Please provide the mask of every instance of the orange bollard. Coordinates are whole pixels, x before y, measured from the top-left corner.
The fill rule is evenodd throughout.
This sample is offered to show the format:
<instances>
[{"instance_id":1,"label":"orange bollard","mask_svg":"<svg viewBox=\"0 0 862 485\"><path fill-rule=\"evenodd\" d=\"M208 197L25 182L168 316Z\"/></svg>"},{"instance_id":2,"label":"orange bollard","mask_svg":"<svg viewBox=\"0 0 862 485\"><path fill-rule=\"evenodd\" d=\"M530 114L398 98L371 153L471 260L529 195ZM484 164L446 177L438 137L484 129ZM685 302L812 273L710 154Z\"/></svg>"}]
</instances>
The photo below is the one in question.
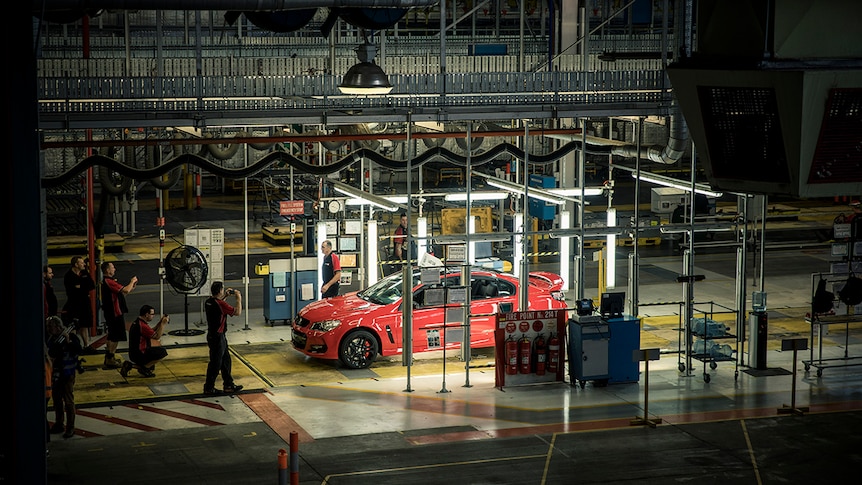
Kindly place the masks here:
<instances>
[{"instance_id":1,"label":"orange bollard","mask_svg":"<svg viewBox=\"0 0 862 485\"><path fill-rule=\"evenodd\" d=\"M278 485L287 485L287 451L282 448L278 452Z\"/></svg>"},{"instance_id":2,"label":"orange bollard","mask_svg":"<svg viewBox=\"0 0 862 485\"><path fill-rule=\"evenodd\" d=\"M294 431L290 433L289 443L290 447L290 485L299 485L299 474L298 451L298 433Z\"/></svg>"}]
</instances>

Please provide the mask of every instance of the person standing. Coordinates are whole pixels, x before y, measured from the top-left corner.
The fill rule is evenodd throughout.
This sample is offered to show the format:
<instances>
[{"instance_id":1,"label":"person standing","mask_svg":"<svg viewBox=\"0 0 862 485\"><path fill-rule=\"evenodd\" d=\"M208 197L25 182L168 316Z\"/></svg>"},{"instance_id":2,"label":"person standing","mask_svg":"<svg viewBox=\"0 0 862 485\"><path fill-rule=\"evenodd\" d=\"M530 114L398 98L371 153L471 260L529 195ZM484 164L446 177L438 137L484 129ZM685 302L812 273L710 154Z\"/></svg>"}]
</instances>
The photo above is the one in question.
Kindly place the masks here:
<instances>
[{"instance_id":1,"label":"person standing","mask_svg":"<svg viewBox=\"0 0 862 485\"><path fill-rule=\"evenodd\" d=\"M393 254L399 262L405 259L406 255L406 244L408 232L408 222L406 213L402 213L400 216L400 222L395 230L393 240Z\"/></svg>"},{"instance_id":2,"label":"person standing","mask_svg":"<svg viewBox=\"0 0 862 485\"><path fill-rule=\"evenodd\" d=\"M337 297L340 285L341 271L340 261L337 254L332 251L332 244L330 240L324 240L321 245L321 250L324 256L322 266L322 279L323 283L321 287L321 298Z\"/></svg>"},{"instance_id":3,"label":"person standing","mask_svg":"<svg viewBox=\"0 0 862 485\"><path fill-rule=\"evenodd\" d=\"M116 269L112 262L106 261L101 264L101 269L104 276L101 291L102 310L106 321L107 331L106 351L104 363L104 367L108 369L122 367L124 361L115 355L119 342L127 340L126 324L124 316L128 311L125 298L136 286L138 279L134 275L124 287L115 277Z\"/></svg>"},{"instance_id":4,"label":"person standing","mask_svg":"<svg viewBox=\"0 0 862 485\"><path fill-rule=\"evenodd\" d=\"M59 310L58 300L53 287L52 282L54 275L52 267L46 264L43 268L43 294L45 317L46 319L51 316L57 315Z\"/></svg>"},{"instance_id":5,"label":"person standing","mask_svg":"<svg viewBox=\"0 0 862 485\"><path fill-rule=\"evenodd\" d=\"M144 305L140 308L139 315L129 328L129 360L122 363L121 374L125 378L133 367L137 368L139 373L145 377L155 377L154 367L156 363L167 356L167 350L159 345L153 347L153 341L159 341L170 318L167 314L163 315L153 328L148 324L155 318L155 308L149 305Z\"/></svg>"},{"instance_id":6,"label":"person standing","mask_svg":"<svg viewBox=\"0 0 862 485\"><path fill-rule=\"evenodd\" d=\"M47 318L46 325L48 356L52 359L52 378L51 391L54 407L55 416L54 423L50 430L51 434L63 433L63 437L68 439L74 436L76 410L74 392L76 377L79 367L78 361L82 348L79 338L72 332L73 327L65 328L61 320L57 315Z\"/></svg>"},{"instance_id":7,"label":"person standing","mask_svg":"<svg viewBox=\"0 0 862 485\"><path fill-rule=\"evenodd\" d=\"M83 353L88 354L96 353L89 343L89 335L90 329L93 324L93 315L91 299L91 292L96 289L95 282L87 270L87 266L83 257L74 255L71 259L71 267L64 276L64 285L67 296L67 300L63 307L64 322L67 326L72 325L76 330L84 348Z\"/></svg>"},{"instance_id":8,"label":"person standing","mask_svg":"<svg viewBox=\"0 0 862 485\"><path fill-rule=\"evenodd\" d=\"M207 332L206 339L209 350L209 359L203 391L205 395L220 395L222 391L215 388L215 382L220 372L223 381L223 393L234 393L240 391L244 386L235 384L232 374L232 364L226 336L227 316L240 316L242 309L242 296L239 290L224 287L224 282L216 281L211 284L211 297L206 300L204 304L207 323ZM236 303L235 307L227 303L224 299L230 295L234 295Z\"/></svg>"}]
</instances>

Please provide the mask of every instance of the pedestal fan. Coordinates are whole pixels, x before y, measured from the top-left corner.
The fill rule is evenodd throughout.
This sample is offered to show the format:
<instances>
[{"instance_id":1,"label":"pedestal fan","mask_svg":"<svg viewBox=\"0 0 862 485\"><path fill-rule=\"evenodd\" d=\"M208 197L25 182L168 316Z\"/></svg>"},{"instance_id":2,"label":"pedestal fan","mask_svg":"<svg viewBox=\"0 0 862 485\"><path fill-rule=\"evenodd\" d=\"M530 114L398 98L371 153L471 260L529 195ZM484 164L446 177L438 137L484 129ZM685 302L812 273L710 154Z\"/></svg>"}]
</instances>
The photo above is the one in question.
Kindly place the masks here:
<instances>
[{"instance_id":1,"label":"pedestal fan","mask_svg":"<svg viewBox=\"0 0 862 485\"><path fill-rule=\"evenodd\" d=\"M208 267L205 257L201 251L192 246L182 245L170 251L164 259L165 279L177 292L184 294L185 300L185 328L168 332L169 334L185 336L200 335L204 331L197 329L189 329L189 315L188 296L199 291L206 282L208 274Z\"/></svg>"}]
</instances>

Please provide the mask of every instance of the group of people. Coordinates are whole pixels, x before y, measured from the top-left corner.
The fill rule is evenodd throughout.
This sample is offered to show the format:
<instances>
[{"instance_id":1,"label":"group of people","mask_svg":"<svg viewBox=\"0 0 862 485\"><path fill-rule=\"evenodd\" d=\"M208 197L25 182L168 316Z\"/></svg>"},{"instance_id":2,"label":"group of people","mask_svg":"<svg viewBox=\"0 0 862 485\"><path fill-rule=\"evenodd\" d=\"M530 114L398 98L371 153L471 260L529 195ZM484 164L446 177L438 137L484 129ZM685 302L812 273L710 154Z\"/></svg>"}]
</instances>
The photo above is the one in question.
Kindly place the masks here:
<instances>
[{"instance_id":1,"label":"group of people","mask_svg":"<svg viewBox=\"0 0 862 485\"><path fill-rule=\"evenodd\" d=\"M53 401L54 423L48 426L49 435L61 433L65 439L74 436L76 410L74 392L76 375L83 371L81 356L98 353L89 337L94 321L92 298L96 285L88 270L88 261L78 255L71 259L71 266L64 278L67 300L61 309L53 285L54 269L49 265L43 266L43 295L46 335L44 348L45 364L46 406ZM128 311L125 297L137 287L138 277L132 276L125 285L116 278L116 266L111 262L105 262L100 265L103 276L100 288L101 308L105 318L106 334L104 369L118 369L125 379L133 368L145 377L155 377L155 364L167 357L167 351L159 342L171 317L165 313L156 321L156 308L147 304L141 306L136 319L127 326L125 316ZM226 320L228 316L240 316L242 309L242 296L239 290L225 287L223 282L217 281L211 284L211 295L205 302L207 325L206 341L209 348L209 360L203 392L207 395L239 392L244 386L236 384L233 378L226 334ZM119 357L118 344L128 341L128 361ZM214 386L220 373L223 383L221 390ZM235 304L231 305L225 300L229 296L235 297Z\"/></svg>"},{"instance_id":2,"label":"group of people","mask_svg":"<svg viewBox=\"0 0 862 485\"><path fill-rule=\"evenodd\" d=\"M88 260L76 255L70 260L71 266L63 278L67 299L61 310L53 286L53 268L48 265L43 267L43 297L46 322L45 362L46 366L46 404L53 400L55 423L49 427L50 433L62 433L65 438L73 437L75 430L75 412L74 387L76 374L82 371L80 356L98 353L89 338L94 321L92 297L97 285L88 270ZM136 318L127 328L125 318L128 311L126 297L137 287L138 277L133 275L125 285L116 278L117 269L112 262L106 261L100 267L103 275L99 294L106 325L106 345L104 363L105 369L118 369L125 379L133 368L145 377L155 377L155 364L167 357L167 350L158 343L171 319L164 313L153 326L157 311L149 304L142 305ZM209 349L209 358L203 390L205 396L239 392L243 387L234 381L226 333L228 316L240 316L242 309L242 293L238 290L225 287L222 281L214 281L210 288L211 295L204 303L207 325L206 341ZM329 240L323 240L320 247L323 255L321 297L328 298L339 294L342 265ZM394 239L395 257L403 259L407 234L407 216L403 214ZM118 357L118 343L128 341L128 361ZM223 384L221 390L215 386L220 374ZM234 297L234 306L227 302L229 295Z\"/></svg>"}]
</instances>

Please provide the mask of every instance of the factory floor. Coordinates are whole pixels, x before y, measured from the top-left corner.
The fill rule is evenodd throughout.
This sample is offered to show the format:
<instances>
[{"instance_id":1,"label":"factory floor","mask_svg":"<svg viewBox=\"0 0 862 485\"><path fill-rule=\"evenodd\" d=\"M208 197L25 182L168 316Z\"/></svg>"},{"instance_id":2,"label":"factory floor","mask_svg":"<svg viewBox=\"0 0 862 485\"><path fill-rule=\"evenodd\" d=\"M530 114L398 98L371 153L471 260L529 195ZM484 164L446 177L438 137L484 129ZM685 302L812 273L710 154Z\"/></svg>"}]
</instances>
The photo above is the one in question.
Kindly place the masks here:
<instances>
[{"instance_id":1,"label":"factory floor","mask_svg":"<svg viewBox=\"0 0 862 485\"><path fill-rule=\"evenodd\" d=\"M76 385L77 416L75 437L64 439L55 433L48 444L48 484L255 483L517 484L666 483L828 483L859 470L862 457L856 448L862 428L862 345L862 322L857 315L828 326L812 326L804 319L810 303L811 273L829 266L829 247L777 250L767 254L769 301L765 361L753 366L748 337L728 340L734 358L718 362L700 361L684 351L679 304L682 284L663 278L680 266L672 250L646 254L640 300L659 303L641 306L640 349L658 349L660 359L641 363L637 382L609 384L573 381L566 365L562 380L517 386L499 386L495 377L496 359L492 350L473 350L469 365L457 356L436 352L415 355L413 366L403 366L400 357L381 358L368 369L350 370L333 363L307 358L291 348L289 326L268 324L255 297L242 317L230 319L228 337L236 381L245 387L239 394L212 397L202 393L207 354L204 336L182 331L182 319L163 340L169 356L156 365L156 377L146 378L133 371L125 378L116 370L102 369L102 355L87 355ZM695 286L700 309L716 302L733 304L733 256L704 254L695 258L695 272L707 277ZM128 239L121 253L110 253L122 272L151 259L153 240L145 235ZM250 244L254 261L281 250L257 242ZM158 284L144 284L135 298L155 297ZM247 244L232 236L225 244L228 255ZM782 350L782 345L803 341L807 350Z\"/></svg>"}]
</instances>

